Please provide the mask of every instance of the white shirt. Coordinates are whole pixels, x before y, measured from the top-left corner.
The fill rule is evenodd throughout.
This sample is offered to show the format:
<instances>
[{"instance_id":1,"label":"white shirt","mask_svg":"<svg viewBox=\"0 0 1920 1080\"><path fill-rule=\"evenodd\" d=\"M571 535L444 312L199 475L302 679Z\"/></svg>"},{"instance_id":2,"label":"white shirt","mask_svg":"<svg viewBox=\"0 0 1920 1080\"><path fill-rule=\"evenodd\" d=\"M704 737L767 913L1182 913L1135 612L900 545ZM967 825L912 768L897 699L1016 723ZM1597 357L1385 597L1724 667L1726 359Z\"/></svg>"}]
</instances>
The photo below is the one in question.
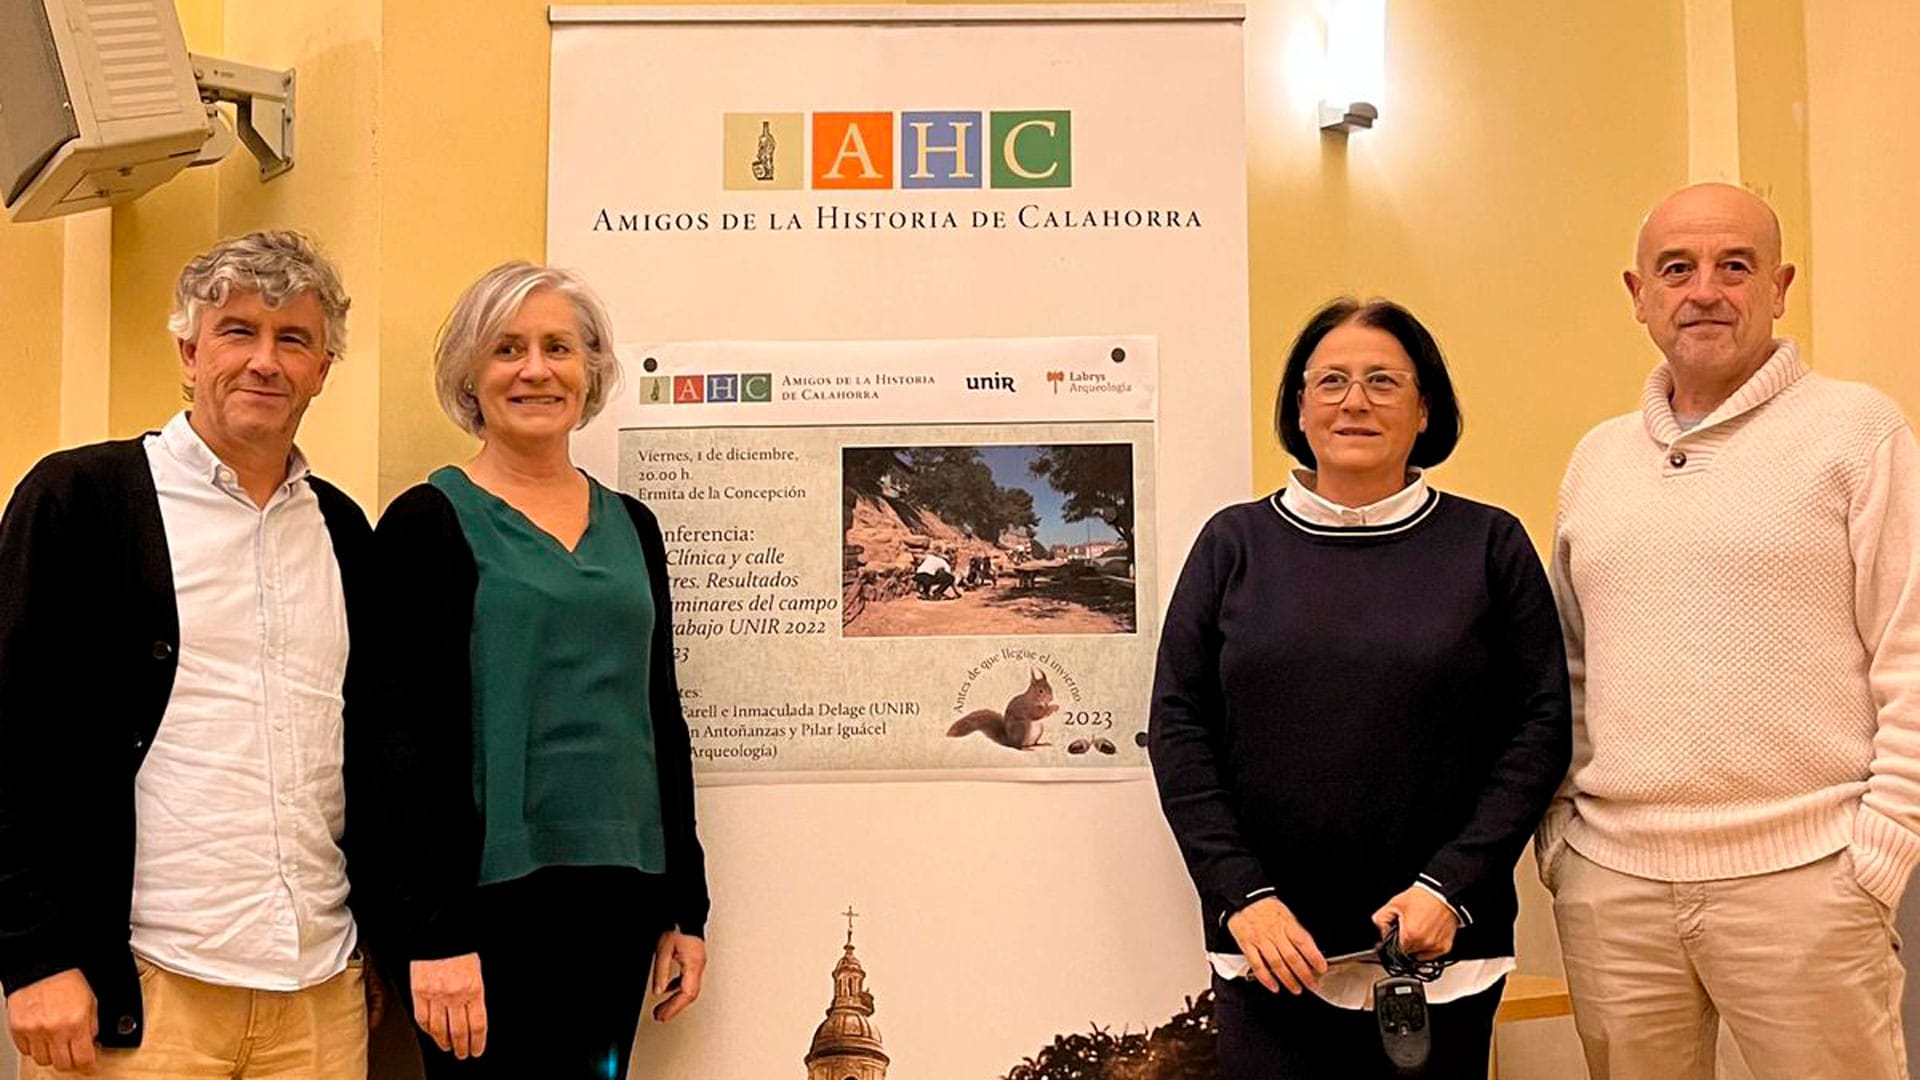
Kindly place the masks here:
<instances>
[{"instance_id":1,"label":"white shirt","mask_svg":"<svg viewBox=\"0 0 1920 1080\"><path fill-rule=\"evenodd\" d=\"M1296 469L1293 482L1278 496L1288 512L1311 525L1326 528L1391 525L1409 519L1428 501L1429 489L1420 470L1409 470L1409 483L1397 493L1364 507L1347 507L1327 499L1306 486L1312 475ZM1369 1009L1373 1007L1372 985L1387 974L1371 952L1332 960L1315 994L1330 1004L1346 1009ZM1432 1005L1457 1000L1486 990L1515 969L1514 957L1458 961L1445 969L1439 978L1425 986L1426 998ZM1223 978L1249 978L1249 963L1242 953L1208 953L1210 967ZM1412 882L1445 902L1445 896L1425 880ZM1456 909L1456 917L1470 921Z\"/></svg>"},{"instance_id":2,"label":"white shirt","mask_svg":"<svg viewBox=\"0 0 1920 1080\"><path fill-rule=\"evenodd\" d=\"M1282 490L1279 497L1286 509L1297 517L1312 524L1329 528L1390 525L1411 518L1426 502L1429 490L1422 470L1409 469L1407 486L1385 498L1362 507L1349 507L1335 502L1319 494L1308 486L1314 475L1304 470L1294 470L1294 483Z\"/></svg>"},{"instance_id":3,"label":"white shirt","mask_svg":"<svg viewBox=\"0 0 1920 1080\"><path fill-rule=\"evenodd\" d=\"M327 980L344 969L356 944L356 928L348 911L345 860L337 842L344 827L342 692L349 643L338 563L304 460L295 450L286 479L261 510L191 427L184 412L144 442L166 534L180 626L177 673L161 724L135 780L136 843L131 918L132 949L160 967L211 983L267 990L296 990Z\"/></svg>"},{"instance_id":4,"label":"white shirt","mask_svg":"<svg viewBox=\"0 0 1920 1080\"><path fill-rule=\"evenodd\" d=\"M937 555L929 554L922 560L915 573L926 574L951 573L951 566L946 560Z\"/></svg>"}]
</instances>

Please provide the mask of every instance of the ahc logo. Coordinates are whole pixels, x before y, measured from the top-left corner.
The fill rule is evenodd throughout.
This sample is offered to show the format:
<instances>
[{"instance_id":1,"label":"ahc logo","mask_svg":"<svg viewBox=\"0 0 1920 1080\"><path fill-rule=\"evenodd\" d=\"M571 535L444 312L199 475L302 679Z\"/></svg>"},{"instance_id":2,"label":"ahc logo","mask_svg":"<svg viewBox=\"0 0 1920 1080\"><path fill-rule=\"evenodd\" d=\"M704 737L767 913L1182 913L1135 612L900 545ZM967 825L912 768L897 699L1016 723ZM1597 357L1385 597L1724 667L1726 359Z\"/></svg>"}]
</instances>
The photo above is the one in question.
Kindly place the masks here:
<instances>
[{"instance_id":1,"label":"ahc logo","mask_svg":"<svg viewBox=\"0 0 1920 1080\"><path fill-rule=\"evenodd\" d=\"M646 376L639 379L639 396L642 404L765 403L772 400L772 373L713 373L704 375Z\"/></svg>"},{"instance_id":2,"label":"ahc logo","mask_svg":"<svg viewBox=\"0 0 1920 1080\"><path fill-rule=\"evenodd\" d=\"M957 111L724 113L723 182L725 190L829 190L1070 188L1072 184L1071 112L1067 110Z\"/></svg>"}]
</instances>

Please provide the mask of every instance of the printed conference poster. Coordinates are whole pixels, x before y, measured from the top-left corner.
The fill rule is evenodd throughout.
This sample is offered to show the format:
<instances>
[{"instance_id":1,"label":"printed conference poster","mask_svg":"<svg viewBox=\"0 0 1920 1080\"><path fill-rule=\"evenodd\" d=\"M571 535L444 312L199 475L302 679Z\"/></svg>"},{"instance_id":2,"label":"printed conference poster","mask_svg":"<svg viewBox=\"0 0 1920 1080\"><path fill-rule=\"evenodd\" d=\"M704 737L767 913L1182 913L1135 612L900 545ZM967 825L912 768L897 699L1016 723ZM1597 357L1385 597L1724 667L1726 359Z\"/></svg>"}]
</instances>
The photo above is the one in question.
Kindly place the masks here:
<instances>
[{"instance_id":1,"label":"printed conference poster","mask_svg":"<svg viewBox=\"0 0 1920 1080\"><path fill-rule=\"evenodd\" d=\"M617 430L617 484L655 509L666 535L679 679L698 774L704 783L869 778L1095 779L1139 775L1155 650L1154 439L1157 361L1154 338L1130 337L871 342L711 342L622 347L623 385L600 430Z\"/></svg>"}]
</instances>

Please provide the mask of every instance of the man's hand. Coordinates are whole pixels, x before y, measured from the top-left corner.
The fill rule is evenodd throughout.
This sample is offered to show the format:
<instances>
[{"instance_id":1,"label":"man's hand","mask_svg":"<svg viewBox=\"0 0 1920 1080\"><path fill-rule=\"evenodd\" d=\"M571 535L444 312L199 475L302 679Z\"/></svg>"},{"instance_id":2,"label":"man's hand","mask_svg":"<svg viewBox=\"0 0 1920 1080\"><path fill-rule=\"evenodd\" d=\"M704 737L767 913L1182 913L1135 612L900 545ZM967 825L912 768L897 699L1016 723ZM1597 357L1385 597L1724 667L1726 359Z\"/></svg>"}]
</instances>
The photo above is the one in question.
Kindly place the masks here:
<instances>
[{"instance_id":1,"label":"man's hand","mask_svg":"<svg viewBox=\"0 0 1920 1080\"><path fill-rule=\"evenodd\" d=\"M90 1073L96 1060L95 1041L98 1031L96 999L84 975L77 969L68 969L13 991L6 998L8 1020L13 1041L22 1056L41 1066L65 1072L75 1071Z\"/></svg>"},{"instance_id":2,"label":"man's hand","mask_svg":"<svg viewBox=\"0 0 1920 1080\"><path fill-rule=\"evenodd\" d=\"M653 1009L653 1018L662 1023L670 1021L691 1006L700 995L707 960L702 939L671 929L661 934L656 947L652 968L652 989L654 993L669 995ZM678 975L672 972L677 965Z\"/></svg>"},{"instance_id":3,"label":"man's hand","mask_svg":"<svg viewBox=\"0 0 1920 1080\"><path fill-rule=\"evenodd\" d=\"M431 1036L440 1050L451 1051L459 1060L479 1056L484 1052L488 1028L480 957L476 952L438 960L414 960L410 965L413 1010L416 1023Z\"/></svg>"},{"instance_id":4,"label":"man's hand","mask_svg":"<svg viewBox=\"0 0 1920 1080\"><path fill-rule=\"evenodd\" d=\"M1249 963L1253 976L1267 990L1277 993L1283 984L1291 994L1299 995L1303 987L1318 988L1320 976L1327 971L1327 963L1310 935L1283 903L1273 896L1266 896L1242 908L1229 917L1226 924Z\"/></svg>"},{"instance_id":5,"label":"man's hand","mask_svg":"<svg viewBox=\"0 0 1920 1080\"><path fill-rule=\"evenodd\" d=\"M1384 938L1389 928L1397 922L1399 926L1399 945L1409 956L1423 960L1439 958L1451 951L1460 920L1448 904L1428 889L1415 885L1395 896L1371 916Z\"/></svg>"}]
</instances>

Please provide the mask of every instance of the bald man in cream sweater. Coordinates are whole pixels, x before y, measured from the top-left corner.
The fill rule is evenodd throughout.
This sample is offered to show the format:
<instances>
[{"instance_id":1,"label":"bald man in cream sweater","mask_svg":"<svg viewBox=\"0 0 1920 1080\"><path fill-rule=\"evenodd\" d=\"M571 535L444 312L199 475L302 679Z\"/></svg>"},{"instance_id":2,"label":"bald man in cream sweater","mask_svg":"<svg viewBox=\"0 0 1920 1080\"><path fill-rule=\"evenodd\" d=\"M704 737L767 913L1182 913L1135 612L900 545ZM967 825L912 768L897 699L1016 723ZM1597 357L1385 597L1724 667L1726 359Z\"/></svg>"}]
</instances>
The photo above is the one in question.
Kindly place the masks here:
<instances>
[{"instance_id":1,"label":"bald man in cream sweater","mask_svg":"<svg viewBox=\"0 0 1920 1080\"><path fill-rule=\"evenodd\" d=\"M1920 454L1901 410L1877 390L1808 372L1793 341L1771 336L1795 271L1782 261L1779 222L1765 202L1738 188L1710 183L1682 189L1655 208L1641 227L1634 268L1624 274L1635 312L1666 359L1648 378L1639 411L1599 425L1577 447L1563 483L1551 572L1567 641L1576 715L1573 766L1536 838L1543 879L1552 891L1579 1033L1594 1080L1712 1080L1717 1024L1723 1019L1760 1080L1906 1080L1900 1008L1903 980L1892 919L1920 850Z\"/></svg>"}]
</instances>

